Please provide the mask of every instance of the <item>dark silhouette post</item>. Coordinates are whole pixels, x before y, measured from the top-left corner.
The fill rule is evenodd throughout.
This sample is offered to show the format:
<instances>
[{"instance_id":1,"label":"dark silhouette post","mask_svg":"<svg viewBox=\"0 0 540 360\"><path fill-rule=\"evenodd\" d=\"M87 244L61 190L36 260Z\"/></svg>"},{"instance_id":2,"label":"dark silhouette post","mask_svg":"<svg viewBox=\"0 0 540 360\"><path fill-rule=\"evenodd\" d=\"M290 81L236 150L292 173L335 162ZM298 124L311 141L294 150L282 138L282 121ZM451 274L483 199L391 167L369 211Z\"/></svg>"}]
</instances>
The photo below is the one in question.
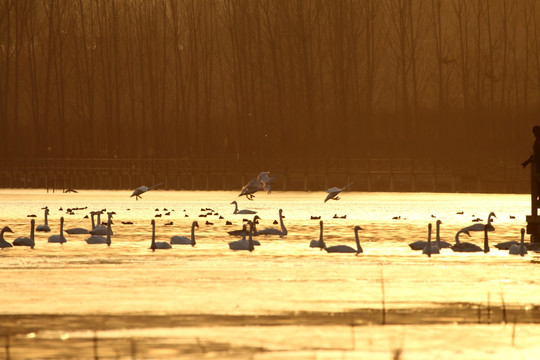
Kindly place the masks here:
<instances>
[{"instance_id":1,"label":"dark silhouette post","mask_svg":"<svg viewBox=\"0 0 540 360\"><path fill-rule=\"evenodd\" d=\"M531 215L526 217L527 221L527 233L531 235L531 242L533 243L540 244L540 218L538 210L540 206L540 175L537 170L540 170L540 126L533 126L533 133L535 136L535 141L533 147L533 154L521 164L524 168L530 164L531 176Z\"/></svg>"}]
</instances>

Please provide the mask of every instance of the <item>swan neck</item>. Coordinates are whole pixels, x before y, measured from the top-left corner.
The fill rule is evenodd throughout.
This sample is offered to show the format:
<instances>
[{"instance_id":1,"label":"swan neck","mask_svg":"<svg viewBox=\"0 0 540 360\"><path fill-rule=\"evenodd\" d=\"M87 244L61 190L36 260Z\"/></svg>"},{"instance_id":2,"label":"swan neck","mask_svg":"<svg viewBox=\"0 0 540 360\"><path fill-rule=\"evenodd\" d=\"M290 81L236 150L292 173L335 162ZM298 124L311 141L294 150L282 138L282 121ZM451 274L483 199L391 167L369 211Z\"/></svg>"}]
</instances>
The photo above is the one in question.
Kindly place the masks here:
<instances>
[{"instance_id":1,"label":"swan neck","mask_svg":"<svg viewBox=\"0 0 540 360\"><path fill-rule=\"evenodd\" d=\"M195 238L195 223L192 224L191 233L191 244L193 247L196 243Z\"/></svg>"},{"instance_id":2,"label":"swan neck","mask_svg":"<svg viewBox=\"0 0 540 360\"><path fill-rule=\"evenodd\" d=\"M363 252L363 250L360 244L359 236L358 233L358 229L355 229L355 239L357 247L357 253L359 253Z\"/></svg>"},{"instance_id":3,"label":"swan neck","mask_svg":"<svg viewBox=\"0 0 540 360\"><path fill-rule=\"evenodd\" d=\"M460 244L459 236L461 232L462 231L458 231L455 236L455 242L456 244Z\"/></svg>"},{"instance_id":4,"label":"swan neck","mask_svg":"<svg viewBox=\"0 0 540 360\"><path fill-rule=\"evenodd\" d=\"M280 217L280 224L283 235L286 235L287 234L287 230L284 224L283 219L282 212L279 213Z\"/></svg>"},{"instance_id":5,"label":"swan neck","mask_svg":"<svg viewBox=\"0 0 540 360\"><path fill-rule=\"evenodd\" d=\"M486 253L490 251L488 241L488 231L486 226L484 229L484 252Z\"/></svg>"}]
</instances>

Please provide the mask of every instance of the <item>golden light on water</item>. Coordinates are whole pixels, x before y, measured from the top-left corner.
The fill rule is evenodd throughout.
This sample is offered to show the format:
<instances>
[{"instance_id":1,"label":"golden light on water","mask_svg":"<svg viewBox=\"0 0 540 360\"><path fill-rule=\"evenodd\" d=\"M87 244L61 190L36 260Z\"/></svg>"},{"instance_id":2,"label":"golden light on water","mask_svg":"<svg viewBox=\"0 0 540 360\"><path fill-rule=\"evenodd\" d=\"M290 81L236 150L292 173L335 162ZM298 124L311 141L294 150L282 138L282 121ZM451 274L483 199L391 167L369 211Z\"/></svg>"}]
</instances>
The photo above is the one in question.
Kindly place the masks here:
<instances>
[{"instance_id":1,"label":"golden light on water","mask_svg":"<svg viewBox=\"0 0 540 360\"><path fill-rule=\"evenodd\" d=\"M288 236L258 237L261 243L252 253L230 251L227 243L238 238L227 235L227 231L240 228L246 215L233 215L236 192L192 192L154 191L135 202L126 191L82 191L78 194L45 193L37 190L1 190L0 210L3 221L15 232L4 237L9 241L29 233L29 214L36 213L36 224L43 223L42 207L49 206L50 234L36 233L36 249L16 247L2 250L1 285L10 294L3 299L3 332L11 334L10 351L14 358L23 351L39 355L46 345L56 349L60 338L74 350L51 350L49 359L64 351L75 357L92 357L96 341L101 355L119 353L130 356L174 358L178 356L196 358L203 354L224 357L224 345L234 358L278 358L284 353L296 358L347 354L346 358L389 358L399 348L405 357L424 358L435 353L427 348L434 345L442 358L465 357L505 358L510 354L527 358L538 350L538 345L524 335L537 333L539 286L538 256L533 251L523 258L492 247L490 253L455 253L446 248L430 258L410 249L407 243L427 238L427 224L441 219L441 238L452 243L456 230L471 224L472 216L485 218L490 211L496 212L495 231L489 234L491 244L518 239L530 204L526 195L371 193L344 192L340 201L323 203L325 193L276 193L258 196L256 202L239 201L240 208L254 209L261 218L259 228L273 227L279 209L283 209ZM47 236L58 232L58 217L65 216L65 228L90 227L90 220L83 217L91 210L115 211L111 246L86 244L87 235L68 235L64 245L46 243ZM318 220L310 220L315 214L324 221L324 241L329 245L346 244L354 247L353 227L360 224L364 230L359 235L364 254L330 254L308 245L319 236ZM173 245L173 249L150 251L151 219L157 220L156 240L168 241L171 235L189 235L191 221L198 219L197 246ZM460 240L483 244L483 235L479 232ZM511 343L511 326L503 323L515 323L517 338ZM382 300L385 305L386 325L381 325ZM67 208L85 208L72 215L65 214ZM384 285L384 300L381 292L381 281ZM452 341L462 344L456 349ZM346 219L333 217L347 214Z\"/></svg>"}]
</instances>

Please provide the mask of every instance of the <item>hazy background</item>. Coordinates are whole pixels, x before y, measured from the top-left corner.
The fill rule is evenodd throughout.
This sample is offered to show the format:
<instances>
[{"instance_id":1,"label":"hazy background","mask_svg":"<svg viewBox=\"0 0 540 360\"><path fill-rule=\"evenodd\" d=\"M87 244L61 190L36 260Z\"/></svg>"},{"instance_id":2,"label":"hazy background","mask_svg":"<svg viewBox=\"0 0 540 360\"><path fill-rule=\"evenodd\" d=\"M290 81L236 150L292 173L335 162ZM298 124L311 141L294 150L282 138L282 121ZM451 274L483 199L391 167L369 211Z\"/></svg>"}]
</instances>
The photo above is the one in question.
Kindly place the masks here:
<instances>
[{"instance_id":1,"label":"hazy background","mask_svg":"<svg viewBox=\"0 0 540 360\"><path fill-rule=\"evenodd\" d=\"M0 158L34 158L233 159L236 165L256 161L303 159L325 162L332 159L383 158L439 159L441 163L482 162L517 165L532 152L532 127L538 121L540 98L540 6L536 0L331 0L115 0L36 1L32 0L0 0Z\"/></svg>"}]
</instances>

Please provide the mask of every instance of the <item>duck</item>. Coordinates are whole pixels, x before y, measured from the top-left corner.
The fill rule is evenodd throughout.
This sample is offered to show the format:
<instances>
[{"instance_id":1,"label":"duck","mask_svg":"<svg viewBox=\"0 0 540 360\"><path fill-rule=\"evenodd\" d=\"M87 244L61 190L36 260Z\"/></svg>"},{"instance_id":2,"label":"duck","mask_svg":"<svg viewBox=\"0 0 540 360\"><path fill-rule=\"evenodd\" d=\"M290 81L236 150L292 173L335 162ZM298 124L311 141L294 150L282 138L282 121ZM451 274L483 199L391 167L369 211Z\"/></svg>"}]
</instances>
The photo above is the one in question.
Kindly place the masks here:
<instances>
[{"instance_id":1,"label":"duck","mask_svg":"<svg viewBox=\"0 0 540 360\"><path fill-rule=\"evenodd\" d=\"M233 212L233 214L256 214L257 212L258 211L250 210L246 209L238 210L238 205L236 201L233 201L230 203L235 205L235 209Z\"/></svg>"},{"instance_id":2,"label":"duck","mask_svg":"<svg viewBox=\"0 0 540 360\"><path fill-rule=\"evenodd\" d=\"M48 241L50 243L58 243L62 244L66 242L68 242L67 241L63 234L64 219L62 216L60 219L60 233L58 234L53 235L49 236Z\"/></svg>"},{"instance_id":3,"label":"duck","mask_svg":"<svg viewBox=\"0 0 540 360\"><path fill-rule=\"evenodd\" d=\"M433 254L437 254L441 253L439 248L436 244L432 244L431 240L431 236L432 226L430 222L428 225L428 238L426 246L423 248L422 253L428 255L429 258Z\"/></svg>"},{"instance_id":4,"label":"duck","mask_svg":"<svg viewBox=\"0 0 540 360\"><path fill-rule=\"evenodd\" d=\"M35 246L34 231L35 224L35 220L33 218L31 221L30 237L18 237L13 241L13 245L16 246L28 246L32 248L32 250Z\"/></svg>"},{"instance_id":5,"label":"duck","mask_svg":"<svg viewBox=\"0 0 540 360\"><path fill-rule=\"evenodd\" d=\"M13 233L13 232L9 226L4 226L1 231L0 234L0 248L5 249L3 248L8 248L13 247L13 245L5 240L4 237L4 233L8 232Z\"/></svg>"},{"instance_id":6,"label":"duck","mask_svg":"<svg viewBox=\"0 0 540 360\"><path fill-rule=\"evenodd\" d=\"M156 249L171 249L172 247L170 243L166 242L161 242L163 241L157 242L155 240L155 220L153 219L151 220L152 230L151 246L150 248L154 253Z\"/></svg>"},{"instance_id":7,"label":"duck","mask_svg":"<svg viewBox=\"0 0 540 360\"><path fill-rule=\"evenodd\" d=\"M357 255L363 252L363 250L360 244L358 233L359 230L363 230L360 226L356 226L354 227L356 246L357 244L357 248L355 249L347 245L337 245L329 247L327 247L324 241L319 241L320 243L320 247L326 251L328 253L354 253Z\"/></svg>"},{"instance_id":8,"label":"duck","mask_svg":"<svg viewBox=\"0 0 540 360\"><path fill-rule=\"evenodd\" d=\"M521 238L520 243L519 245L515 244L510 247L509 250L509 254L512 255L518 255L523 256L528 253L527 249L524 243L525 231L524 227L521 230Z\"/></svg>"},{"instance_id":9,"label":"duck","mask_svg":"<svg viewBox=\"0 0 540 360\"><path fill-rule=\"evenodd\" d=\"M268 228L261 230L258 231L258 235L278 235L281 237L285 236L289 233L288 232L283 221L283 210L279 208L279 215L280 229L272 228Z\"/></svg>"},{"instance_id":10,"label":"duck","mask_svg":"<svg viewBox=\"0 0 540 360\"><path fill-rule=\"evenodd\" d=\"M193 248L196 244L195 237L195 228L199 229L199 226L197 221L193 221L191 227L191 239L186 236L180 236L176 235L171 237L170 239L170 243L172 244L181 245L191 245Z\"/></svg>"},{"instance_id":11,"label":"duck","mask_svg":"<svg viewBox=\"0 0 540 360\"><path fill-rule=\"evenodd\" d=\"M40 225L39 224L36 228L36 231L43 232L50 232L51 230L48 224L48 219L49 211L48 207L45 207L44 210L44 224Z\"/></svg>"}]
</instances>

